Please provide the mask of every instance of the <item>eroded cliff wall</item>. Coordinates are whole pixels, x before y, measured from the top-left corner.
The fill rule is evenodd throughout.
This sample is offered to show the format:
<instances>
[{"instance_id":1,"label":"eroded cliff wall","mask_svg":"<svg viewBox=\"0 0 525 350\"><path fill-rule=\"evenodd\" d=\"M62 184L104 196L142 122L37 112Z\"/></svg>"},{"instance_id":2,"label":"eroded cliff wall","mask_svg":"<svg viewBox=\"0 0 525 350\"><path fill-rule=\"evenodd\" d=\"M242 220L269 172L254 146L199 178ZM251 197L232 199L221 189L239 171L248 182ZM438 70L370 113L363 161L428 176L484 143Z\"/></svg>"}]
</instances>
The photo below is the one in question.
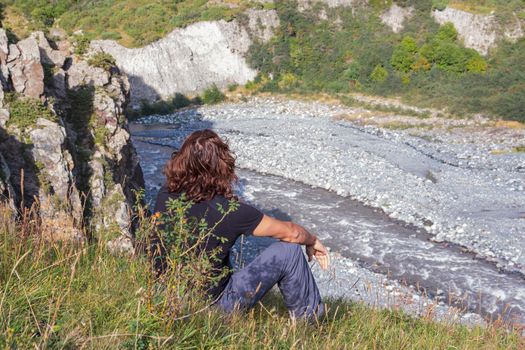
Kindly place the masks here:
<instances>
[{"instance_id":1,"label":"eroded cliff wall","mask_svg":"<svg viewBox=\"0 0 525 350\"><path fill-rule=\"evenodd\" d=\"M476 14L446 6L445 10L434 10L432 13L433 18L442 25L448 22L453 23L460 37L463 41L465 46L476 50L484 55L488 54L489 50L496 46L498 40L503 38L512 41L516 40L524 35L523 22L514 14L503 23L498 22L494 14L485 15L481 14Z\"/></svg>"},{"instance_id":2,"label":"eroded cliff wall","mask_svg":"<svg viewBox=\"0 0 525 350\"><path fill-rule=\"evenodd\" d=\"M111 54L116 60L118 67L129 76L131 87L131 104L138 105L142 99L149 101L173 96L176 92L192 94L197 93L213 84L223 88L232 83L245 84L256 76L257 72L248 65L245 56L253 40L269 40L273 34L273 29L279 25L276 11L248 10L244 20L203 22L196 23L185 28L175 30L163 39L142 48L129 49L109 40L91 42L94 50L101 50Z\"/></svg>"},{"instance_id":3,"label":"eroded cliff wall","mask_svg":"<svg viewBox=\"0 0 525 350\"><path fill-rule=\"evenodd\" d=\"M5 31L0 28L0 78L2 85L0 96L0 191L2 198L18 209L31 207L37 210L45 233L55 239L84 239L87 232L106 232L114 249L131 250L132 222L134 196L133 191L143 187L142 173L132 144L123 112L129 98L129 84L127 78L115 67L100 68L89 64L87 60L72 53L72 47L67 41L49 42L42 32L36 32L26 39L16 42L9 42Z\"/></svg>"}]
</instances>

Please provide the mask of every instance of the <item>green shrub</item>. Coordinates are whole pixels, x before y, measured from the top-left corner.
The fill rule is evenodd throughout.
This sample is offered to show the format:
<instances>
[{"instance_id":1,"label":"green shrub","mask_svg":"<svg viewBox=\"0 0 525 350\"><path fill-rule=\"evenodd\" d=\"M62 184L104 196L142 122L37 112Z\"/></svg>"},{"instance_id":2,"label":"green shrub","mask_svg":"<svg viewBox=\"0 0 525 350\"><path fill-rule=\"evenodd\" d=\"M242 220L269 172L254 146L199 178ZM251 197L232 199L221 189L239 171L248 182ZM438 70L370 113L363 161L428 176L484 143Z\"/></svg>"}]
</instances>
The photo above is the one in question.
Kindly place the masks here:
<instances>
[{"instance_id":1,"label":"green shrub","mask_svg":"<svg viewBox=\"0 0 525 350\"><path fill-rule=\"evenodd\" d=\"M449 1L447 0L432 0L432 8L440 11L444 10L447 6Z\"/></svg>"},{"instance_id":2,"label":"green shrub","mask_svg":"<svg viewBox=\"0 0 525 350\"><path fill-rule=\"evenodd\" d=\"M370 79L375 82L384 82L388 77L388 72L383 66L379 65L377 65L374 69L370 75Z\"/></svg>"},{"instance_id":3,"label":"green shrub","mask_svg":"<svg viewBox=\"0 0 525 350\"><path fill-rule=\"evenodd\" d=\"M348 67L347 69L343 71L343 77L346 79L353 80L357 80L359 79L361 75L362 67L359 62L352 62Z\"/></svg>"},{"instance_id":4,"label":"green shrub","mask_svg":"<svg viewBox=\"0 0 525 350\"><path fill-rule=\"evenodd\" d=\"M460 48L455 43L441 42L436 48L434 55L436 65L443 70L458 73L464 72L466 70L467 56L464 49Z\"/></svg>"},{"instance_id":5,"label":"green shrub","mask_svg":"<svg viewBox=\"0 0 525 350\"><path fill-rule=\"evenodd\" d=\"M56 115L40 101L36 99L17 95L13 95L8 106L10 114L10 118L7 122L7 127L15 126L22 130L24 130L29 127L34 126L38 118L42 118L54 121L58 120Z\"/></svg>"},{"instance_id":6,"label":"green shrub","mask_svg":"<svg viewBox=\"0 0 525 350\"><path fill-rule=\"evenodd\" d=\"M484 73L487 71L488 67L487 62L482 57L478 55L477 57L473 57L468 60L466 64L466 68L468 72L475 73Z\"/></svg>"},{"instance_id":7,"label":"green shrub","mask_svg":"<svg viewBox=\"0 0 525 350\"><path fill-rule=\"evenodd\" d=\"M435 39L439 41L453 42L457 41L458 33L453 23L449 22L448 22L441 26L436 35Z\"/></svg>"},{"instance_id":8,"label":"green shrub","mask_svg":"<svg viewBox=\"0 0 525 350\"><path fill-rule=\"evenodd\" d=\"M279 80L277 85L280 89L284 90L288 90L293 88L297 86L299 82L299 80L294 74L287 72L282 75Z\"/></svg>"},{"instance_id":9,"label":"green shrub","mask_svg":"<svg viewBox=\"0 0 525 350\"><path fill-rule=\"evenodd\" d=\"M391 58L391 64L393 68L399 71L406 73L410 71L415 63L417 50L418 50L416 41L410 36L405 36L399 45L395 48Z\"/></svg>"},{"instance_id":10,"label":"green shrub","mask_svg":"<svg viewBox=\"0 0 525 350\"><path fill-rule=\"evenodd\" d=\"M229 92L233 92L234 91L238 88L238 84L236 83L230 83L232 84L228 84L227 88Z\"/></svg>"},{"instance_id":11,"label":"green shrub","mask_svg":"<svg viewBox=\"0 0 525 350\"><path fill-rule=\"evenodd\" d=\"M190 105L192 103L190 99L184 95L180 93L176 93L172 99L172 107L176 109L186 107Z\"/></svg>"},{"instance_id":12,"label":"green shrub","mask_svg":"<svg viewBox=\"0 0 525 350\"><path fill-rule=\"evenodd\" d=\"M141 100L140 114L143 116L152 115L156 114L161 115L172 113L174 109L172 104L168 101L161 100L153 102L150 102L146 100Z\"/></svg>"},{"instance_id":13,"label":"green shrub","mask_svg":"<svg viewBox=\"0 0 525 350\"><path fill-rule=\"evenodd\" d=\"M88 64L94 67L101 68L105 70L105 71L109 71L110 69L116 65L116 61L112 55L108 53L101 51L100 51L91 56L88 61Z\"/></svg>"},{"instance_id":14,"label":"green shrub","mask_svg":"<svg viewBox=\"0 0 525 350\"><path fill-rule=\"evenodd\" d=\"M206 89L203 93L202 98L202 102L205 104L214 104L219 103L225 100L225 96L215 84L212 85L212 86Z\"/></svg>"},{"instance_id":15,"label":"green shrub","mask_svg":"<svg viewBox=\"0 0 525 350\"><path fill-rule=\"evenodd\" d=\"M89 49L90 41L87 37L83 35L79 35L74 38L74 53L80 56L86 54L88 49Z\"/></svg>"}]
</instances>

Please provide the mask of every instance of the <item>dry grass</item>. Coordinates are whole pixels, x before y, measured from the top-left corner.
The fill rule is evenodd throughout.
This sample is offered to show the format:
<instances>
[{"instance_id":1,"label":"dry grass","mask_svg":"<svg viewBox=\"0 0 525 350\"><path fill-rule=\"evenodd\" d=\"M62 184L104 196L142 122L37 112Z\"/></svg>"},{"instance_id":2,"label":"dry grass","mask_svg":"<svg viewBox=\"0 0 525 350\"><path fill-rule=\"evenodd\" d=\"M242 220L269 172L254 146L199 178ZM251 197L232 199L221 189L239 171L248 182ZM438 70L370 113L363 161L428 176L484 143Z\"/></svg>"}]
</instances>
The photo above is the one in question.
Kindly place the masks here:
<instances>
[{"instance_id":1,"label":"dry grass","mask_svg":"<svg viewBox=\"0 0 525 350\"><path fill-rule=\"evenodd\" d=\"M3 14L4 17L2 21L2 25L7 29L11 31L13 34L19 38L24 38L28 36L31 32L32 27L30 23L22 13L17 9L12 7L8 7L4 9Z\"/></svg>"},{"instance_id":2,"label":"dry grass","mask_svg":"<svg viewBox=\"0 0 525 350\"><path fill-rule=\"evenodd\" d=\"M176 348L197 349L397 349L521 349L525 344L517 331L510 331L501 324L495 323L484 328L432 322L429 318L416 319L394 310L380 310L363 305L340 300L327 300L328 316L324 322L312 325L289 319L280 297L272 294L267 296L263 303L248 312L226 316L210 307L202 300L181 295L176 316L168 309L168 313L161 312L170 294L186 285L184 280L180 280L167 289L153 279L148 261L141 256L115 256L108 254L103 244L77 245L43 241L38 237L42 232L32 214L24 215L20 221L14 222L10 209L0 204L0 348L38 349L172 349Z\"/></svg>"},{"instance_id":3,"label":"dry grass","mask_svg":"<svg viewBox=\"0 0 525 350\"><path fill-rule=\"evenodd\" d=\"M476 14L487 15L491 14L492 11L496 11L497 7L486 4L487 5L482 5L479 1L471 0L453 0L448 2L448 6L452 8L472 13Z\"/></svg>"},{"instance_id":4,"label":"dry grass","mask_svg":"<svg viewBox=\"0 0 525 350\"><path fill-rule=\"evenodd\" d=\"M525 128L525 123L524 123L517 121L498 120L494 122L494 126L498 128L510 129L519 130L524 130Z\"/></svg>"}]
</instances>

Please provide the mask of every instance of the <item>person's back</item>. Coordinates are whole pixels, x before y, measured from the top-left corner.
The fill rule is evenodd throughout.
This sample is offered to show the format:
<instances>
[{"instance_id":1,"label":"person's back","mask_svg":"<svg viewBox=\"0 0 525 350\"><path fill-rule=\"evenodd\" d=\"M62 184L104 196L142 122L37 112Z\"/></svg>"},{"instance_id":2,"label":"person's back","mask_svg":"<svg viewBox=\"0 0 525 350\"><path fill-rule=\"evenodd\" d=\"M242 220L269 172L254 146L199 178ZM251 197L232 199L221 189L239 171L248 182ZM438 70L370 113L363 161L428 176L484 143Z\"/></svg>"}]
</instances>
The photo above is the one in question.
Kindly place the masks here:
<instances>
[{"instance_id":1,"label":"person's back","mask_svg":"<svg viewBox=\"0 0 525 350\"><path fill-rule=\"evenodd\" d=\"M216 252L215 257L218 259L212 261L213 266L210 271L213 277L220 275L224 268L228 267L230 251L238 237L242 234L252 234L254 230L263 218L263 214L259 211L252 207L243 203L239 203L236 209L228 213L229 201L223 195L217 195L212 198L195 203L189 207L187 215L193 218L198 222L204 218L208 229L214 228L208 239L204 240L203 245L197 248L203 249L207 252ZM180 198L181 192L170 192L165 185L159 191L155 207L155 212L167 212L166 203L170 198L176 200ZM230 275L226 275L214 286L209 291L210 297L216 299L225 287Z\"/></svg>"},{"instance_id":2,"label":"person's back","mask_svg":"<svg viewBox=\"0 0 525 350\"><path fill-rule=\"evenodd\" d=\"M235 160L226 143L214 132L210 130L195 131L186 139L181 148L169 161L165 169L166 183L158 193L155 212L167 212L166 203L169 199L177 199L183 194L193 203L186 215L199 220L204 219L212 235L200 248L209 252L219 249L218 258L214 263L211 274L219 274L227 266L230 251L235 241L241 234L272 237L279 240L264 251L243 269L221 279L218 284L210 289L209 293L223 310L246 309L255 305L273 285L278 284L284 297L285 302L292 315L300 317L316 317L323 313L324 309L317 286L300 245L305 245L308 258L316 257L322 268L327 268L329 262L327 250L317 238L302 227L291 222L285 222L266 216L257 209L238 201L233 192L233 183L238 180L235 171ZM232 200L236 209L228 212Z\"/></svg>"}]
</instances>

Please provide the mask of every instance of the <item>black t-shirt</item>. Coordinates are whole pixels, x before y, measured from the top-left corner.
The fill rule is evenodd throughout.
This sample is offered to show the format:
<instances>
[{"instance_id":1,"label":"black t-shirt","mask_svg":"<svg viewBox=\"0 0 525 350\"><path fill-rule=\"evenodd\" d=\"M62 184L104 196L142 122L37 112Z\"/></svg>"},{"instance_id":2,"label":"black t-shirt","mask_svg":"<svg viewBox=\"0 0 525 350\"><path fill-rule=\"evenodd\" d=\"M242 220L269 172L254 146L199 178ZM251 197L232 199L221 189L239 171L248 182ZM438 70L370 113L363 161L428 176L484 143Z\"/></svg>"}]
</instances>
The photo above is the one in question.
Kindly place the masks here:
<instances>
[{"instance_id":1,"label":"black t-shirt","mask_svg":"<svg viewBox=\"0 0 525 350\"><path fill-rule=\"evenodd\" d=\"M210 200L203 201L193 204L188 211L187 216L196 218L199 222L203 217L206 222L208 228L212 228L217 224L210 239L206 240L204 248L207 252L213 251L217 248L220 248L217 261L213 263L213 271L221 272L229 264L229 253L237 238L242 234L251 235L263 218L263 213L251 206L241 202L240 201L237 209L225 215L218 210L218 204L227 211L229 202L224 196L216 196ZM158 192L155 208L155 212L165 213L167 211L166 202L170 199L178 199L181 194L169 192L165 185ZM230 277L229 275L221 279L218 284L210 289L209 293L212 298L216 298L224 289ZM223 243L219 238L225 238Z\"/></svg>"}]
</instances>

